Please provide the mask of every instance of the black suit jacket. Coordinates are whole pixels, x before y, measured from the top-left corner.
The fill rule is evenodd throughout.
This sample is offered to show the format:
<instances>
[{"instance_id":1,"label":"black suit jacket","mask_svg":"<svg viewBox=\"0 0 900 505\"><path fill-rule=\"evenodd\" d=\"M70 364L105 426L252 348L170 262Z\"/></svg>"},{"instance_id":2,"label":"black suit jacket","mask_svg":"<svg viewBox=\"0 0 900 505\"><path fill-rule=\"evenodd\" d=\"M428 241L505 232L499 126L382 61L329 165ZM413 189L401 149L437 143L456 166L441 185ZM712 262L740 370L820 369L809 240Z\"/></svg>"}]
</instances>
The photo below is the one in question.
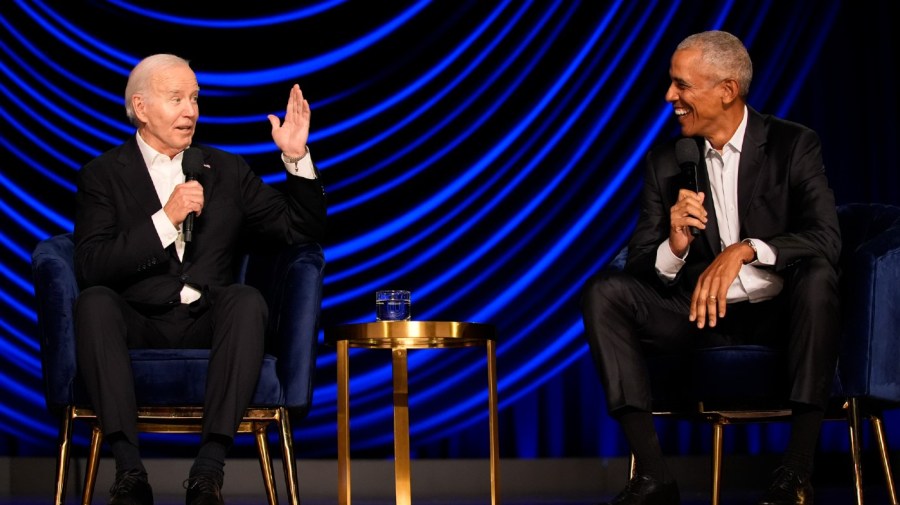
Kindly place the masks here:
<instances>
[{"instance_id":1,"label":"black suit jacket","mask_svg":"<svg viewBox=\"0 0 900 505\"><path fill-rule=\"evenodd\" d=\"M824 167L819 137L814 131L802 125L759 113L748 106L748 120L739 166L738 195L740 238L757 238L775 247L777 251L776 271L784 270L803 258L817 256L825 258L833 265L837 265L840 252L840 232L833 193L828 184ZM655 271L656 250L670 234L670 212L684 181L675 156L675 140L651 149L647 156L639 219L630 242L626 270L646 279L661 283ZM692 292L699 276L721 250L719 233L704 155L698 169L701 189L706 195L704 203L709 218L706 229L692 242L685 265L674 281L666 286ZM696 138L700 152L704 152L703 138Z\"/></svg>"},{"instance_id":2,"label":"black suit jacket","mask_svg":"<svg viewBox=\"0 0 900 505\"><path fill-rule=\"evenodd\" d=\"M183 284L188 283L214 296L217 289L234 282L237 257L248 241L266 238L285 243L324 240L327 201L320 181L288 176L284 192L267 185L255 175L242 157L208 146L199 146L204 154L204 169L198 179L204 190L204 209L195 220L193 241L186 246L183 261L178 261L173 244L164 249L150 217L162 207L135 138L125 143L106 152L83 166L78 177L76 217L74 234L76 275L82 288L95 285L106 285L118 291L130 302L152 306L178 304Z\"/></svg>"}]
</instances>

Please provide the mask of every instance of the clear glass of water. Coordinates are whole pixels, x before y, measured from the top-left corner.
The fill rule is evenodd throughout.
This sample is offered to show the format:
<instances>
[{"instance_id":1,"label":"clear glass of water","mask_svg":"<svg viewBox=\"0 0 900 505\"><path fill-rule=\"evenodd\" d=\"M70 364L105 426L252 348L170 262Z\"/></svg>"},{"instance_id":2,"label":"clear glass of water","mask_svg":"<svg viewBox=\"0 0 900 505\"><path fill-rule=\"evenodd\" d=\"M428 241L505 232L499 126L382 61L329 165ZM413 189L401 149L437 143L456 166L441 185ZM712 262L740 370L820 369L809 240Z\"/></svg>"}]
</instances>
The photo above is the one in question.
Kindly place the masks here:
<instances>
[{"instance_id":1,"label":"clear glass of water","mask_svg":"<svg viewBox=\"0 0 900 505\"><path fill-rule=\"evenodd\" d=\"M375 295L376 309L376 321L396 321L411 320L410 290L378 290Z\"/></svg>"}]
</instances>

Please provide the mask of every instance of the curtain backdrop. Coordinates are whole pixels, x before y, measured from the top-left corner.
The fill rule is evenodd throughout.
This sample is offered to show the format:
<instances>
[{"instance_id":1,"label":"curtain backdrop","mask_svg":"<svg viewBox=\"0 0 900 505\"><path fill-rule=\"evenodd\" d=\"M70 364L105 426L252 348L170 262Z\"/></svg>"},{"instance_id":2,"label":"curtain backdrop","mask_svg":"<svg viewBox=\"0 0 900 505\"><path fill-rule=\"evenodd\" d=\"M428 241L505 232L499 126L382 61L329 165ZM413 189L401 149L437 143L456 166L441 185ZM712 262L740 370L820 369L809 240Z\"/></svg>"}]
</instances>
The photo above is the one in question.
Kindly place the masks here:
<instances>
[{"instance_id":1,"label":"curtain backdrop","mask_svg":"<svg viewBox=\"0 0 900 505\"><path fill-rule=\"evenodd\" d=\"M497 326L501 449L503 457L607 457L627 454L621 433L605 412L604 397L587 351L578 307L579 287L623 246L634 225L643 155L651 144L677 134L671 107L664 102L671 52L690 33L714 28L732 31L746 42L756 67L749 102L755 108L809 125L822 135L827 171L839 202L900 202L896 162L898 38L888 4L810 0L743 2L518 1L388 2L317 0L289 9L276 2L220 2L212 12L190 2L10 0L0 7L0 455L54 455L58 424L45 410L29 256L37 241L73 228L75 180L79 166L135 133L124 114L123 97L128 71L145 55L167 51L190 59L201 85L201 117L195 140L242 154L265 180L278 187L285 179L265 115L282 114L291 84L299 83L312 106L311 151L327 187L330 209L323 325L374 320L373 291L384 288L410 289L414 319L488 322ZM486 375L483 350L410 351L410 410L415 457L485 457L488 449ZM351 353L351 437L354 454L375 457L391 455L390 356L381 350ZM336 445L335 350L321 344L312 412L295 426L297 457L334 457ZM787 427L777 424L729 427L725 449L746 454L782 450ZM708 452L708 427L660 419L664 448L679 455ZM833 423L822 434L823 451L847 451L845 426ZM183 437L156 437L149 447L184 448L193 443ZM890 414L888 433L900 431L900 419ZM85 446L87 432L80 430L76 443ZM237 443L250 448L251 436Z\"/></svg>"}]
</instances>

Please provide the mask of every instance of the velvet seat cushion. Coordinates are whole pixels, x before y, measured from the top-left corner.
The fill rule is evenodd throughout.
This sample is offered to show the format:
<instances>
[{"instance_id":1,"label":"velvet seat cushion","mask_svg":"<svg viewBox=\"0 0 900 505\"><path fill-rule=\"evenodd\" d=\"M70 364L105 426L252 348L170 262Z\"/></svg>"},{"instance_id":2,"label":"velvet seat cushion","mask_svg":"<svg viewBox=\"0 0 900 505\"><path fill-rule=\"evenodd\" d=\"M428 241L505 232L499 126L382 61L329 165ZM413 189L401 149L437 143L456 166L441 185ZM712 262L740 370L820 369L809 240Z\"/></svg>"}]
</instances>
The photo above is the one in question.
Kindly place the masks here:
<instances>
[{"instance_id":1,"label":"velvet seat cushion","mask_svg":"<svg viewBox=\"0 0 900 505\"><path fill-rule=\"evenodd\" d=\"M136 349L130 351L133 374L135 378L135 393L138 404L145 406L202 405L203 401L208 367L209 349ZM284 392L276 371L277 357L267 354L264 358L260 375L251 405L259 407L276 407L284 404ZM75 404L81 406L90 406L85 390L78 380L75 389Z\"/></svg>"},{"instance_id":2,"label":"velvet seat cushion","mask_svg":"<svg viewBox=\"0 0 900 505\"><path fill-rule=\"evenodd\" d=\"M758 345L730 345L696 349L680 355L655 356L647 359L655 411L694 410L701 401L707 409L723 409L727 410L763 408L768 409L780 408L785 404L787 392L784 387L783 354L775 348Z\"/></svg>"}]
</instances>

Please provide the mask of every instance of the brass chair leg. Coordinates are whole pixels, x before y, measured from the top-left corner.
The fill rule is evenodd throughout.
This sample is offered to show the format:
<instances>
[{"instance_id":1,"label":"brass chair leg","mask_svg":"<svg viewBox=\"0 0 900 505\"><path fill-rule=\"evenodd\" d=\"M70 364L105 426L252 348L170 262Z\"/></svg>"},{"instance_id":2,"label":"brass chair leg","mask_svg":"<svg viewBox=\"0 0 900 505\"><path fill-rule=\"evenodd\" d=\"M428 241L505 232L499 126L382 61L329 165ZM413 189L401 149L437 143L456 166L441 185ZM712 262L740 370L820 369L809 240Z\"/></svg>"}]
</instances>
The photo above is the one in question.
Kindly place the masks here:
<instances>
[{"instance_id":1,"label":"brass chair leg","mask_svg":"<svg viewBox=\"0 0 900 505\"><path fill-rule=\"evenodd\" d=\"M862 463L861 454L861 441L860 437L861 433L859 400L856 398L849 398L847 408L847 416L850 444L850 449L852 461L854 477L856 500L857 505L863 505Z\"/></svg>"},{"instance_id":2,"label":"brass chair leg","mask_svg":"<svg viewBox=\"0 0 900 505\"><path fill-rule=\"evenodd\" d=\"M257 444L259 460L269 505L277 505L278 501L271 460L271 456L268 447L268 442L266 436L268 423L256 423L254 426L254 433Z\"/></svg>"},{"instance_id":3,"label":"brass chair leg","mask_svg":"<svg viewBox=\"0 0 900 505\"><path fill-rule=\"evenodd\" d=\"M74 406L68 406L61 421L61 426L58 444L59 444L56 478L55 505L63 505L65 501L65 491L72 436L74 410Z\"/></svg>"},{"instance_id":4,"label":"brass chair leg","mask_svg":"<svg viewBox=\"0 0 900 505\"><path fill-rule=\"evenodd\" d=\"M278 505L278 495L267 437L268 424L276 421L279 425L283 451L285 476L291 505L300 505L291 431L286 407L275 409L263 409L259 412L248 410L239 430L240 433L253 433L257 443L268 505ZM89 451L80 504L88 505L92 503L99 468L103 434L95 415L91 410L68 406L60 425L55 505L64 505L68 471L71 452L74 423L76 419L90 419L92 430ZM200 424L183 423L183 420L202 419L197 413L203 410L196 407L174 407L159 409L149 408L140 410L138 426L139 431L154 433L200 433ZM175 418L177 422L167 422Z\"/></svg>"},{"instance_id":5,"label":"brass chair leg","mask_svg":"<svg viewBox=\"0 0 900 505\"><path fill-rule=\"evenodd\" d=\"M871 420L873 429L879 449L880 456L885 476L885 480L891 505L898 505L898 502L893 480L890 462L889 451L887 445L886 437L884 431L883 422L880 416L872 415Z\"/></svg>"},{"instance_id":6,"label":"brass chair leg","mask_svg":"<svg viewBox=\"0 0 900 505\"><path fill-rule=\"evenodd\" d=\"M294 455L292 431L290 423L287 409L280 406L279 411L280 422L278 423L281 429L280 436L282 444L283 464L289 500L291 505L300 505L298 478L295 455Z\"/></svg>"},{"instance_id":7,"label":"brass chair leg","mask_svg":"<svg viewBox=\"0 0 900 505\"><path fill-rule=\"evenodd\" d=\"M713 425L713 444L712 467L712 474L711 505L719 505L721 469L722 465L723 440L724 424L717 420Z\"/></svg>"},{"instance_id":8,"label":"brass chair leg","mask_svg":"<svg viewBox=\"0 0 900 505\"><path fill-rule=\"evenodd\" d=\"M96 422L92 424L92 429L90 446L87 466L85 474L84 487L82 495L82 505L89 505L91 504L99 467L100 455L103 435L99 424Z\"/></svg>"}]
</instances>

